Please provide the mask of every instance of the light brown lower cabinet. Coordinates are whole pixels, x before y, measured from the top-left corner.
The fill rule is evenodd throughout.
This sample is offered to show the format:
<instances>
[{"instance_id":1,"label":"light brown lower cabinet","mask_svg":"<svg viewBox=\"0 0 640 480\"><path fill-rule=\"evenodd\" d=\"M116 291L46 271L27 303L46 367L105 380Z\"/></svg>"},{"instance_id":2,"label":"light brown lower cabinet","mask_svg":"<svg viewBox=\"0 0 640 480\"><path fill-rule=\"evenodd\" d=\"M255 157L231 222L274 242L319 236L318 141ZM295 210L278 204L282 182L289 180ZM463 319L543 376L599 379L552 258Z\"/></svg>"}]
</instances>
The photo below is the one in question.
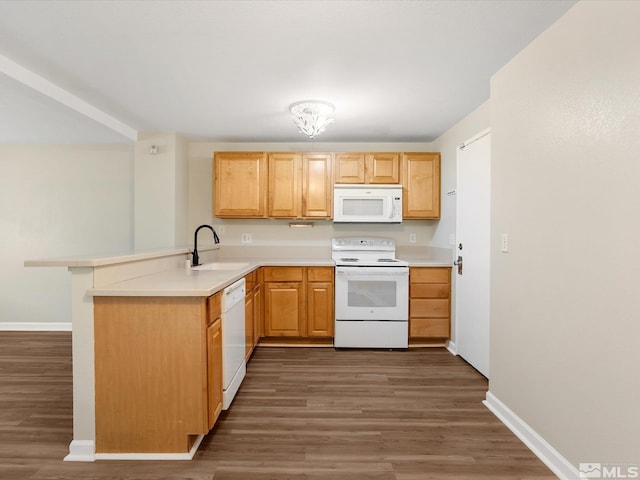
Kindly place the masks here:
<instances>
[{"instance_id":1,"label":"light brown lower cabinet","mask_svg":"<svg viewBox=\"0 0 640 480\"><path fill-rule=\"evenodd\" d=\"M208 298L196 297L94 297L96 453L189 453L199 434L207 434L220 413L222 406L222 350L220 324L220 293Z\"/></svg>"},{"instance_id":2,"label":"light brown lower cabinet","mask_svg":"<svg viewBox=\"0 0 640 480\"><path fill-rule=\"evenodd\" d=\"M321 337L331 338L333 334L334 309L333 302L334 295L333 272L333 267L263 267L264 273L264 301L265 305L264 314L264 337Z\"/></svg>"},{"instance_id":3,"label":"light brown lower cabinet","mask_svg":"<svg viewBox=\"0 0 640 480\"><path fill-rule=\"evenodd\" d=\"M245 360L248 361L263 334L263 317L262 284L262 268L253 271L245 276L246 285L245 308Z\"/></svg>"},{"instance_id":4,"label":"light brown lower cabinet","mask_svg":"<svg viewBox=\"0 0 640 480\"><path fill-rule=\"evenodd\" d=\"M306 291L307 307L306 311L307 327L306 333L308 337L321 337L332 338L334 335L334 271L333 267L309 267L307 270L307 286Z\"/></svg>"},{"instance_id":5,"label":"light brown lower cabinet","mask_svg":"<svg viewBox=\"0 0 640 480\"><path fill-rule=\"evenodd\" d=\"M263 282L263 269L261 267L255 271L255 284L252 290L253 294L253 314L254 326L253 331L254 335L253 342L253 347L257 346L261 337L264 335L264 321Z\"/></svg>"},{"instance_id":6,"label":"light brown lower cabinet","mask_svg":"<svg viewBox=\"0 0 640 480\"><path fill-rule=\"evenodd\" d=\"M409 334L410 340L431 339L446 339L450 337L450 309L451 267L410 267Z\"/></svg>"},{"instance_id":7,"label":"light brown lower cabinet","mask_svg":"<svg viewBox=\"0 0 640 480\"><path fill-rule=\"evenodd\" d=\"M223 402L223 378L221 366L223 361L222 352L222 340L221 319L219 316L207 329L207 350L208 366L207 370L208 406L208 426L209 430L213 427L219 416L222 410Z\"/></svg>"},{"instance_id":8,"label":"light brown lower cabinet","mask_svg":"<svg viewBox=\"0 0 640 480\"><path fill-rule=\"evenodd\" d=\"M245 299L245 361L248 361L253 351L254 347L254 303L253 290L248 290L247 288Z\"/></svg>"}]
</instances>

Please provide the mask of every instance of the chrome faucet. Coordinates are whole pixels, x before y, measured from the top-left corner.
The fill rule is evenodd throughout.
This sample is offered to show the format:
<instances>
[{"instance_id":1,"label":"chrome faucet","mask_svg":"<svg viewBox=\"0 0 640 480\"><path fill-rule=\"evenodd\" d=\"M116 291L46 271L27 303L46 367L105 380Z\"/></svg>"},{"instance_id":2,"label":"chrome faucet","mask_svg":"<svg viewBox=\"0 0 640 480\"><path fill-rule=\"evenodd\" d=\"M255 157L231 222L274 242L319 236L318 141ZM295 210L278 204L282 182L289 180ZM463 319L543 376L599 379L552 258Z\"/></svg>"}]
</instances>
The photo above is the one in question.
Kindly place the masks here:
<instances>
[{"instance_id":1,"label":"chrome faucet","mask_svg":"<svg viewBox=\"0 0 640 480\"><path fill-rule=\"evenodd\" d=\"M220 242L219 238L212 226L204 224L199 226L195 231L194 236L194 249L192 255L192 261L191 265L192 267L200 265L199 261L199 257L197 249L197 236L199 231L203 228L207 228L211 230L213 234L215 244L219 244Z\"/></svg>"}]
</instances>

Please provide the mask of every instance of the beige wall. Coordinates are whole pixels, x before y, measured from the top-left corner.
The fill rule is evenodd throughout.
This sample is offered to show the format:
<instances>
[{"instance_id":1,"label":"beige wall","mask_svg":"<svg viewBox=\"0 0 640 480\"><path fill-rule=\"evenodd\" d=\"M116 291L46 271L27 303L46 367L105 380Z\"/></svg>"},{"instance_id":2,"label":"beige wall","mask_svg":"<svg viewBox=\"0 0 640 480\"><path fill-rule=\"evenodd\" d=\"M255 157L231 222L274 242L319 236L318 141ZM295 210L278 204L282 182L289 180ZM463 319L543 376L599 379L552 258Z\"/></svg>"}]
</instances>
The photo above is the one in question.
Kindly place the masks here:
<instances>
[{"instance_id":1,"label":"beige wall","mask_svg":"<svg viewBox=\"0 0 640 480\"><path fill-rule=\"evenodd\" d=\"M371 144L351 143L347 144L310 142L296 143L216 143L194 142L189 145L189 170L190 178L189 201L189 218L190 232L199 224L213 223L223 243L228 245L241 243L241 233L252 233L253 243L261 245L290 244L328 245L332 237L352 235L373 235L393 237L399 245L408 245L409 233L416 233L418 245L426 246L430 245L438 220L416 220L406 221L399 225L335 225L330 221L324 220L315 221L314 228L289 228L287 220L278 220L220 219L213 217L211 200L212 196L213 152L218 151L320 151L338 152L343 151L432 151L433 146L429 143L381 143ZM208 241L205 234L202 241Z\"/></svg>"},{"instance_id":2,"label":"beige wall","mask_svg":"<svg viewBox=\"0 0 640 480\"><path fill-rule=\"evenodd\" d=\"M640 275L640 96L640 2L582 1L491 78L492 171L491 392L575 466L580 462L623 462L640 464L640 305L637 286ZM510 253L499 253L501 233L510 234Z\"/></svg>"},{"instance_id":3,"label":"beige wall","mask_svg":"<svg viewBox=\"0 0 640 480\"><path fill-rule=\"evenodd\" d=\"M56 324L67 324L59 328L70 328L71 314L71 278L66 268L25 268L24 261L28 259L54 258L78 255L120 253L132 249L133 223L131 206L133 199L133 148L129 146L111 145L64 146L48 145L0 145L0 266L0 329L7 328L7 324L19 323L21 328L31 328L27 324L47 323L46 328L56 329Z\"/></svg>"},{"instance_id":4,"label":"beige wall","mask_svg":"<svg viewBox=\"0 0 640 480\"><path fill-rule=\"evenodd\" d=\"M135 147L134 180L135 184L135 199L133 207L135 214L135 248L139 250L165 247L182 246L188 244L188 200L189 196L188 143L184 137L175 133L151 132L140 132ZM149 154L152 146L157 146L157 154Z\"/></svg>"}]
</instances>

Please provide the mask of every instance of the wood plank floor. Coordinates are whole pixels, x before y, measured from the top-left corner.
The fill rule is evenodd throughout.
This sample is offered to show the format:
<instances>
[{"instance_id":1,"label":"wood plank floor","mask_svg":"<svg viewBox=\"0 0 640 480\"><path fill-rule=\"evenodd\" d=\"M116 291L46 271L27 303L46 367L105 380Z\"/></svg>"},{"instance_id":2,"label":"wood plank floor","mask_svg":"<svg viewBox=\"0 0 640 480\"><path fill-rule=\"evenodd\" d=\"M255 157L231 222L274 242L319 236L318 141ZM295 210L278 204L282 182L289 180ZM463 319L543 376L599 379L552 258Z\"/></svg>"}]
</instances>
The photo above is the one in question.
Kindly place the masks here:
<instances>
[{"instance_id":1,"label":"wood plank floor","mask_svg":"<svg viewBox=\"0 0 640 480\"><path fill-rule=\"evenodd\" d=\"M62 462L72 436L71 334L66 332L0 332L0 479L63 480L309 480L546 479L557 478L523 444L482 405L488 382L465 362L440 348L419 349L402 352L347 350L342 352L329 348L258 348L249 364L248 374L230 410L224 413L213 431L205 438L194 461L101 461L90 463Z\"/></svg>"}]
</instances>

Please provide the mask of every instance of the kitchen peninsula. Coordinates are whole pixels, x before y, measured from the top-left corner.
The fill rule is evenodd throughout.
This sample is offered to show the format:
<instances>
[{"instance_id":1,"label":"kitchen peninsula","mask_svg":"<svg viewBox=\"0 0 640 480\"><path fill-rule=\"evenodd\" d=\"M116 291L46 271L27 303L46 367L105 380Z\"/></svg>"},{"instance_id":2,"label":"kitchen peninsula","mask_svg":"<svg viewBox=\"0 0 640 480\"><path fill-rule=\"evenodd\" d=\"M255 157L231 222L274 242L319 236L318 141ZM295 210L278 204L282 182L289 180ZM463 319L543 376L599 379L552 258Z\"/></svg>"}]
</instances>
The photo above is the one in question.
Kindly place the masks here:
<instances>
[{"instance_id":1,"label":"kitchen peninsula","mask_svg":"<svg viewBox=\"0 0 640 480\"><path fill-rule=\"evenodd\" d=\"M187 247L106 257L25 261L25 266L52 267L67 267L71 273L73 350L73 438L65 461L92 461L98 459L191 459L201 441L216 419L211 411L209 380L214 365L208 352L207 328L215 323L219 308L216 298L221 290L241 278L255 279L255 272L261 267L283 267L300 271L304 281L320 285L324 279L313 274L334 268L328 247L305 246L283 249L213 245L200 248L202 262L227 262L229 269L195 270L184 267L190 253ZM155 403L166 405L159 418L135 419L135 411L122 413L130 429L127 436L107 427L119 421L104 414L129 394L121 385L126 381L136 381L150 398L144 398L133 408L143 409ZM452 263L450 249L425 248L406 253L410 265L449 268ZM166 373L173 392L154 389L153 385L144 387L149 378L135 378L135 368L113 368L114 357L129 354L128 361L139 361L146 376ZM118 311L124 304L128 310L115 320L101 311ZM264 334L257 322L252 334L256 342ZM141 338L146 344L135 346L124 339ZM158 358L153 361L143 356L154 351ZM100 379L110 369L108 383ZM304 327L303 334L311 336L315 334ZM327 331L316 334L327 338Z\"/></svg>"}]
</instances>

